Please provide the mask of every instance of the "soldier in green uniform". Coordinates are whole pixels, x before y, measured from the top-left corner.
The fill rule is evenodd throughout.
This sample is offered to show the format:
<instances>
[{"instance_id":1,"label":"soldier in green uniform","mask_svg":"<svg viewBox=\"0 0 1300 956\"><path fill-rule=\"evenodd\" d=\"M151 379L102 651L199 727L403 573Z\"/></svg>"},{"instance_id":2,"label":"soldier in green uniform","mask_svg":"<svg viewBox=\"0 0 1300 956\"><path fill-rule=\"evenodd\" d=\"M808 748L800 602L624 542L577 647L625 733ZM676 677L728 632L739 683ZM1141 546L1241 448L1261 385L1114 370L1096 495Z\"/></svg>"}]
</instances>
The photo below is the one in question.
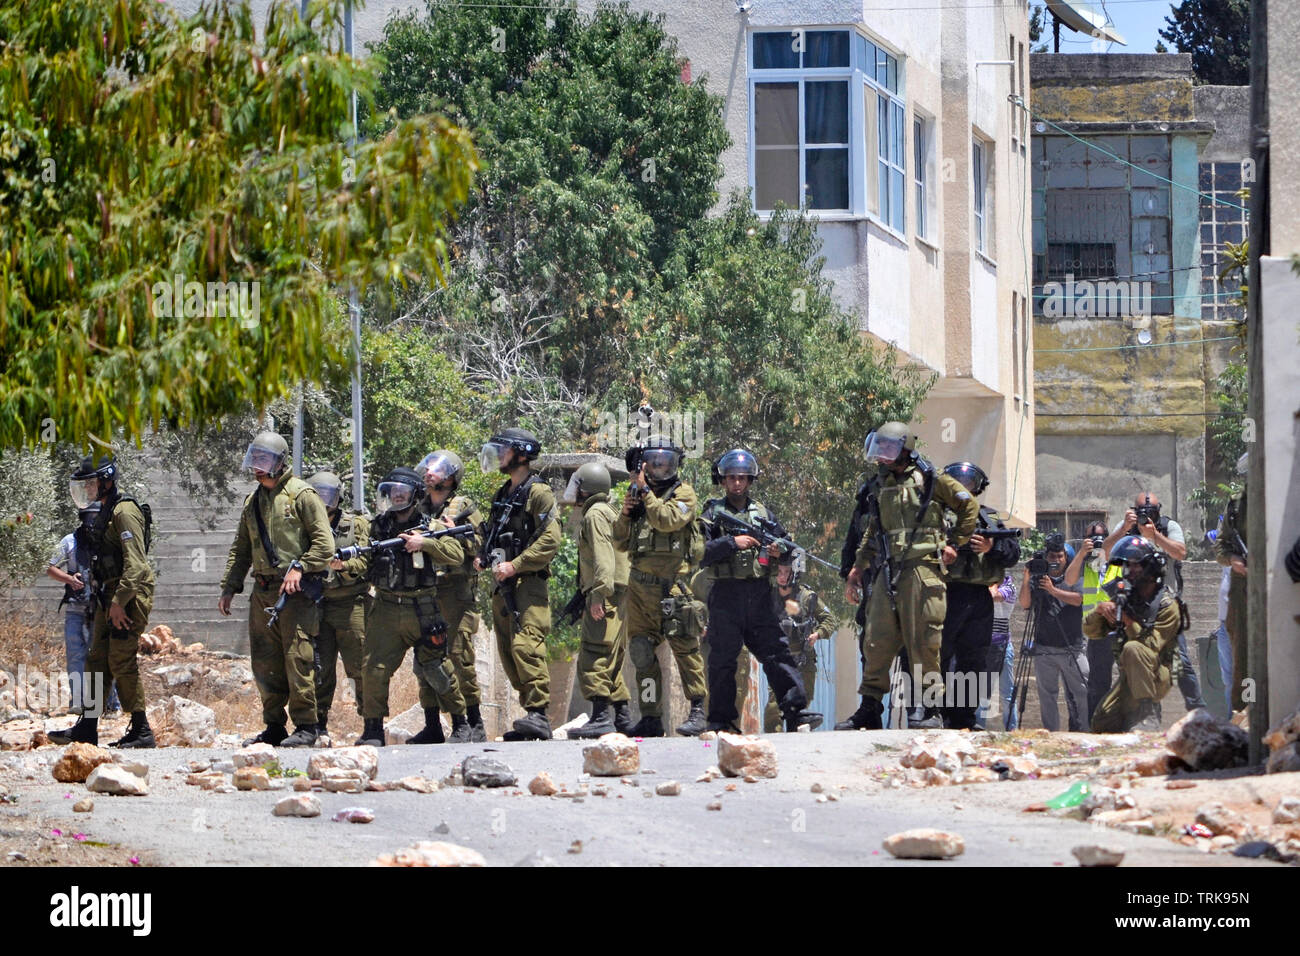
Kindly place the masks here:
<instances>
[{"instance_id":1,"label":"soldier in green uniform","mask_svg":"<svg viewBox=\"0 0 1300 956\"><path fill-rule=\"evenodd\" d=\"M1160 730L1159 703L1172 687L1172 666L1179 634L1190 624L1183 602L1163 583L1167 557L1144 538L1135 535L1121 539L1112 550L1109 563L1124 567L1123 625L1116 638L1119 679L1095 709L1091 724L1092 733ZM1116 630L1117 607L1115 601L1104 601L1082 622L1085 635L1090 639L1102 639Z\"/></svg>"},{"instance_id":2,"label":"soldier in green uniform","mask_svg":"<svg viewBox=\"0 0 1300 956\"><path fill-rule=\"evenodd\" d=\"M494 627L502 664L527 713L504 736L506 740L551 739L551 730L546 711L549 700L549 676L546 640L552 623L547 584L549 565L559 548L562 533L556 514L556 497L546 482L531 472L531 462L541 454L538 437L523 429L507 428L493 436L480 450L480 465L485 474L495 470L509 477L494 496L490 518L485 526L482 553L474 560L477 571L490 571L494 580L493 609Z\"/></svg>"},{"instance_id":3,"label":"soldier in green uniform","mask_svg":"<svg viewBox=\"0 0 1300 956\"><path fill-rule=\"evenodd\" d=\"M112 684L116 683L122 708L131 714L128 732L110 747L151 748L157 746L147 719L137 657L139 639L147 625L153 597L155 577L146 557L150 529L143 510L132 498L121 495L117 487L118 469L112 458L88 456L70 479L70 492L79 509L98 501L101 507L91 530L91 575L94 609L94 625L86 660L88 685L105 689L93 711L84 712L70 731L50 735L51 741L61 744L77 741L98 744L98 719Z\"/></svg>"},{"instance_id":4,"label":"soldier in green uniform","mask_svg":"<svg viewBox=\"0 0 1300 956\"><path fill-rule=\"evenodd\" d=\"M592 705L591 721L568 734L574 738L595 738L614 731L626 733L631 730L629 695L622 673L626 647L625 619L622 611L629 573L629 564L623 541L613 534L618 515L608 503L611 479L608 469L598 462L588 462L576 471L571 482L572 501L582 509L578 541L579 563L578 587L583 599L581 650L578 663L579 690Z\"/></svg>"},{"instance_id":5,"label":"soldier in green uniform","mask_svg":"<svg viewBox=\"0 0 1300 956\"><path fill-rule=\"evenodd\" d=\"M692 567L703 557L703 540L696 523L699 502L693 488L677 476L685 451L664 435L652 435L628 452L629 469L634 475L631 490L625 497L613 532L627 550L630 566L626 608L629 651L635 670L641 718L632 730L633 736L663 737L662 715L663 680L655 648L667 639L673 652L686 698L691 702L686 721L676 729L679 735L699 736L708 726L704 706L707 693L700 642L704 624L704 608L694 597L689 583Z\"/></svg>"},{"instance_id":6,"label":"soldier in green uniform","mask_svg":"<svg viewBox=\"0 0 1300 956\"><path fill-rule=\"evenodd\" d=\"M932 466L914 450L915 438L903 422L888 422L874 433L866 450L867 461L882 466L870 500L868 520L853 569L848 576L846 593L851 598L862 589L869 567L872 587L867 610L867 637L860 706L853 715L836 725L836 730L880 729L883 697L889 690L889 668L901 648L905 648L914 673L913 702L921 704L919 727L939 727L943 685L939 659L947 601L942 569L956 560L958 548L967 544L976 525L979 507L973 494L947 474L936 474ZM944 508L957 513L952 532L945 531ZM878 541L884 537L889 555L878 553Z\"/></svg>"},{"instance_id":7,"label":"soldier in green uniform","mask_svg":"<svg viewBox=\"0 0 1300 956\"><path fill-rule=\"evenodd\" d=\"M777 585L773 598L779 622L788 642L804 684L806 695L810 702L814 692L818 660L815 646L818 641L831 640L837 625L834 614L825 606L815 591L800 582L802 555L785 551L778 560ZM769 698L764 715L764 730L769 733L783 730L781 712L774 692L769 689ZM747 652L742 652L745 666L748 671Z\"/></svg>"},{"instance_id":8,"label":"soldier in green uniform","mask_svg":"<svg viewBox=\"0 0 1300 956\"><path fill-rule=\"evenodd\" d=\"M422 517L418 507L425 490L424 479L411 468L401 467L393 469L378 486L372 538L385 541L401 537L403 545L366 553L367 574L376 591L366 619L367 647L363 709L364 723L359 745L385 746L384 719L389 713L389 688L392 677L400 667L408 649L413 648L419 683L420 704L426 714L425 741L437 736L432 729L440 726L440 699L447 701L452 720L452 741L469 742L470 732L453 667L447 656L449 628L438 601L439 568L461 566L465 552L455 537L429 538L420 533Z\"/></svg>"},{"instance_id":9,"label":"soldier in green uniform","mask_svg":"<svg viewBox=\"0 0 1300 956\"><path fill-rule=\"evenodd\" d=\"M369 586L365 579L365 560L359 557L347 561L331 558L320 607L320 626L315 640L316 676L317 733L324 738L328 732L327 723L336 688L337 660L342 655L346 676L353 681L358 716L363 714L365 650L365 612ZM343 514L341 506L342 481L332 472L317 472L307 482L316 490L327 510L333 535L335 551L369 541L369 520L358 513Z\"/></svg>"},{"instance_id":10,"label":"soldier in green uniform","mask_svg":"<svg viewBox=\"0 0 1300 956\"><path fill-rule=\"evenodd\" d=\"M264 742L276 746L310 746L318 738L313 640L319 628L321 583L335 549L327 509L314 489L287 469L288 444L277 433L261 432L250 443L242 467L253 472L259 487L246 498L221 584L218 611L229 616L233 595L242 591L244 580L251 568L256 585L250 598L249 626L251 666L261 698L265 730L244 743ZM286 733L285 704L296 728L292 736ZM283 595L285 603L272 624L271 611Z\"/></svg>"},{"instance_id":11,"label":"soldier in green uniform","mask_svg":"<svg viewBox=\"0 0 1300 956\"><path fill-rule=\"evenodd\" d=\"M1249 554L1246 542L1247 530L1247 492L1244 486L1240 494L1230 501L1221 519L1215 541L1215 554L1217 562L1231 569L1226 623L1232 655L1232 709L1237 712L1247 707L1243 697L1246 676L1247 636L1247 579ZM1248 452L1237 461L1237 473L1245 476L1248 463Z\"/></svg>"},{"instance_id":12,"label":"soldier in green uniform","mask_svg":"<svg viewBox=\"0 0 1300 956\"><path fill-rule=\"evenodd\" d=\"M475 666L474 637L480 620L474 610L476 580L472 561L481 543L477 532L473 535L448 540L439 546L450 557L459 557L459 563L446 564L439 560L436 599L448 627L448 655L456 676L455 693L437 693L440 708L451 714L465 713L470 742L487 741L480 708L481 699ZM455 453L440 448L426 456L414 469L423 478L426 492L419 508L436 528L438 522L447 527L468 524L477 528L482 520L479 510L469 498L456 495L464 474L463 462ZM409 739L408 744L444 743L442 726L436 709L426 709L425 726L420 733ZM416 659L413 665L423 697L429 682ZM455 730L452 739L458 743L460 738Z\"/></svg>"}]
</instances>

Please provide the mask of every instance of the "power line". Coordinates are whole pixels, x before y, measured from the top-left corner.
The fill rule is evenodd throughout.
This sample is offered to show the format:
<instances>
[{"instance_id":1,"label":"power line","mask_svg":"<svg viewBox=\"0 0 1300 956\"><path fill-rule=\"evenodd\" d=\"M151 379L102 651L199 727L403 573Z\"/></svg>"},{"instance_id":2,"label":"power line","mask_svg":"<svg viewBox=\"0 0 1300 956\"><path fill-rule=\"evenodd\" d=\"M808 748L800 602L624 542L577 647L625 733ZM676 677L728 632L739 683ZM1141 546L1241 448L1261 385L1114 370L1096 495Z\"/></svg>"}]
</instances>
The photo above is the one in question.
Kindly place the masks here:
<instances>
[{"instance_id":1,"label":"power line","mask_svg":"<svg viewBox=\"0 0 1300 956\"><path fill-rule=\"evenodd\" d=\"M1072 348L1034 349L1035 354L1042 353L1064 353L1119 350L1126 349L1145 349L1166 346L1200 345L1205 343L1225 341L1241 341L1237 335L1217 337L1189 340L1177 340L1165 342L1142 344Z\"/></svg>"}]
</instances>

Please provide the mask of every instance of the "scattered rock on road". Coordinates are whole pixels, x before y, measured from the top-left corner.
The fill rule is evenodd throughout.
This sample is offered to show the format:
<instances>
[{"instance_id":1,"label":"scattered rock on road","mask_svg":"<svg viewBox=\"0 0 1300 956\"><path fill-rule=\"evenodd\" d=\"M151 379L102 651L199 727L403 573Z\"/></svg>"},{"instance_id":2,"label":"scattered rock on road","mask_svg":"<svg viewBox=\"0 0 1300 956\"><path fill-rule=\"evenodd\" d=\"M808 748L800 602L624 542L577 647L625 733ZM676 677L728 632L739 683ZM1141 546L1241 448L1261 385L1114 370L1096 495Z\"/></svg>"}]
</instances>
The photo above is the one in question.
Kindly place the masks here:
<instances>
[{"instance_id":1,"label":"scattered rock on road","mask_svg":"<svg viewBox=\"0 0 1300 956\"><path fill-rule=\"evenodd\" d=\"M1195 770L1212 770L1246 765L1248 749L1248 736L1242 729L1226 722L1220 722L1206 709L1202 708L1188 714L1173 725L1166 733L1166 745L1171 752Z\"/></svg>"},{"instance_id":2,"label":"scattered rock on road","mask_svg":"<svg viewBox=\"0 0 1300 956\"><path fill-rule=\"evenodd\" d=\"M74 803L72 808L74 812L83 813L93 812L94 807L94 803L93 799L89 797L85 797Z\"/></svg>"},{"instance_id":3,"label":"scattered rock on road","mask_svg":"<svg viewBox=\"0 0 1300 956\"><path fill-rule=\"evenodd\" d=\"M528 789L533 795L550 796L558 792L559 789L547 772L543 771L530 781Z\"/></svg>"},{"instance_id":4,"label":"scattered rock on road","mask_svg":"<svg viewBox=\"0 0 1300 956\"><path fill-rule=\"evenodd\" d=\"M333 822L345 822L363 824L374 822L374 810L364 807L349 807L337 811L332 818Z\"/></svg>"},{"instance_id":5,"label":"scattered rock on road","mask_svg":"<svg viewBox=\"0 0 1300 956\"><path fill-rule=\"evenodd\" d=\"M246 791L270 789L270 779L266 770L260 766L250 766L246 765L238 768L234 773L233 782L237 790Z\"/></svg>"},{"instance_id":6,"label":"scattered rock on road","mask_svg":"<svg viewBox=\"0 0 1300 956\"><path fill-rule=\"evenodd\" d=\"M115 795L147 795L149 791L147 781L133 773L112 763L97 765L86 778L86 786L91 792Z\"/></svg>"},{"instance_id":7,"label":"scattered rock on road","mask_svg":"<svg viewBox=\"0 0 1300 956\"><path fill-rule=\"evenodd\" d=\"M315 817L321 814L321 803L316 797L309 794L300 794L295 796L287 796L279 800L274 807L272 815L286 817Z\"/></svg>"},{"instance_id":8,"label":"scattered rock on road","mask_svg":"<svg viewBox=\"0 0 1300 956\"><path fill-rule=\"evenodd\" d=\"M207 747L213 746L217 736L215 713L207 706L180 696L174 695L162 699L148 708L147 715L156 737L158 746Z\"/></svg>"},{"instance_id":9,"label":"scattered rock on road","mask_svg":"<svg viewBox=\"0 0 1300 956\"><path fill-rule=\"evenodd\" d=\"M676 796L681 794L681 786L679 782L675 780L671 780L657 784L655 788L655 794L662 796Z\"/></svg>"},{"instance_id":10,"label":"scattered rock on road","mask_svg":"<svg viewBox=\"0 0 1300 956\"><path fill-rule=\"evenodd\" d=\"M370 864L374 866L405 867L486 867L486 859L479 853L469 848L445 842L421 841L412 846L399 850L393 854L382 854Z\"/></svg>"},{"instance_id":11,"label":"scattered rock on road","mask_svg":"<svg viewBox=\"0 0 1300 956\"><path fill-rule=\"evenodd\" d=\"M1229 833L1234 827L1238 827L1244 824L1242 817L1236 812L1226 808L1220 803L1204 804L1196 810L1196 822L1205 826L1216 836Z\"/></svg>"},{"instance_id":12,"label":"scattered rock on road","mask_svg":"<svg viewBox=\"0 0 1300 956\"><path fill-rule=\"evenodd\" d=\"M321 770L321 781L323 789L328 792L359 793L366 790L369 779L363 770L332 767Z\"/></svg>"},{"instance_id":13,"label":"scattered rock on road","mask_svg":"<svg viewBox=\"0 0 1300 956\"><path fill-rule=\"evenodd\" d=\"M239 750L232 755L231 760L236 769L244 767L263 767L268 764L278 762L275 750L272 746L266 743L255 743Z\"/></svg>"},{"instance_id":14,"label":"scattered rock on road","mask_svg":"<svg viewBox=\"0 0 1300 956\"><path fill-rule=\"evenodd\" d=\"M513 786L517 783L517 775L504 761L491 757L475 755L464 758L461 767L461 774L465 786L476 787L495 788Z\"/></svg>"},{"instance_id":15,"label":"scattered rock on road","mask_svg":"<svg viewBox=\"0 0 1300 956\"><path fill-rule=\"evenodd\" d=\"M331 749L327 751L314 752L308 761L307 774L311 779L322 779L323 772L327 769L350 770L362 771L371 780L377 778L378 766L378 750L373 746L366 745Z\"/></svg>"},{"instance_id":16,"label":"scattered rock on road","mask_svg":"<svg viewBox=\"0 0 1300 956\"><path fill-rule=\"evenodd\" d=\"M920 828L894 834L884 840L882 846L894 857L904 859L946 859L961 855L964 851L964 841L960 835L929 828Z\"/></svg>"},{"instance_id":17,"label":"scattered rock on road","mask_svg":"<svg viewBox=\"0 0 1300 956\"><path fill-rule=\"evenodd\" d=\"M622 734L614 733L605 735L594 744L583 748L583 772L596 776L620 776L637 773L640 767L638 746L634 741Z\"/></svg>"},{"instance_id":18,"label":"scattered rock on road","mask_svg":"<svg viewBox=\"0 0 1300 956\"><path fill-rule=\"evenodd\" d=\"M114 755L111 751L83 742L74 742L69 744L51 770L54 778L58 782L84 782L96 767L113 761Z\"/></svg>"},{"instance_id":19,"label":"scattered rock on road","mask_svg":"<svg viewBox=\"0 0 1300 956\"><path fill-rule=\"evenodd\" d=\"M775 748L771 741L754 736L741 736L721 732L718 737L718 765L724 775L735 777L749 776L775 778L778 774L777 756Z\"/></svg>"},{"instance_id":20,"label":"scattered rock on road","mask_svg":"<svg viewBox=\"0 0 1300 956\"><path fill-rule=\"evenodd\" d=\"M1123 859L1125 854L1124 850L1113 846L1091 845L1082 845L1071 848L1071 852L1079 862L1081 867L1114 867L1119 865Z\"/></svg>"},{"instance_id":21,"label":"scattered rock on road","mask_svg":"<svg viewBox=\"0 0 1300 956\"><path fill-rule=\"evenodd\" d=\"M1272 812L1272 822L1276 824L1288 824L1300 821L1300 797L1294 796L1287 796L1282 798Z\"/></svg>"}]
</instances>

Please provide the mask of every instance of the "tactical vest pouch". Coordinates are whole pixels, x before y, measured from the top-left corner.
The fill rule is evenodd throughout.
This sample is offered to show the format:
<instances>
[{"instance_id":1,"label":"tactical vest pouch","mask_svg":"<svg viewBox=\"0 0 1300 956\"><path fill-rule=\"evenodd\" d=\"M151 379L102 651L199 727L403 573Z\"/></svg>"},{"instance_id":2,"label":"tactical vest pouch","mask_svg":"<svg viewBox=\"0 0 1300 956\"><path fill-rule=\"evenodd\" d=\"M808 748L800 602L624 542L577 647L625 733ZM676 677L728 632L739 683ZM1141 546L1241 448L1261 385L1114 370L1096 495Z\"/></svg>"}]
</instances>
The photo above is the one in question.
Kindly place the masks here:
<instances>
[{"instance_id":1,"label":"tactical vest pouch","mask_svg":"<svg viewBox=\"0 0 1300 956\"><path fill-rule=\"evenodd\" d=\"M416 598L415 607L420 626L422 641L415 646L425 646L432 649L444 646L447 638L448 626L433 595L421 595Z\"/></svg>"}]
</instances>

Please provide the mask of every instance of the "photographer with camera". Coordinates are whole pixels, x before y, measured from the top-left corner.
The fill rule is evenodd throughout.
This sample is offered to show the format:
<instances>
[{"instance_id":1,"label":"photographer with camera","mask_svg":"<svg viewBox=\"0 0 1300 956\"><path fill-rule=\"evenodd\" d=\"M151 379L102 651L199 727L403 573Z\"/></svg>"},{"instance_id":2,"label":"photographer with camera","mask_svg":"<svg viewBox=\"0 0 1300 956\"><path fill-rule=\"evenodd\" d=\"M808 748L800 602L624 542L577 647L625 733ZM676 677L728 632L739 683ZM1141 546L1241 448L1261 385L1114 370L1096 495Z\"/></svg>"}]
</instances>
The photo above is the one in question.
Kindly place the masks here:
<instances>
[{"instance_id":1,"label":"photographer with camera","mask_svg":"<svg viewBox=\"0 0 1300 956\"><path fill-rule=\"evenodd\" d=\"M1142 491L1135 497L1133 506L1127 510L1119 528L1106 539L1104 546L1108 555L1119 540L1127 536L1140 536L1169 558L1164 581L1176 596L1181 599L1183 590L1181 563L1188 556L1183 529L1174 519L1161 515L1161 504L1157 496L1148 491ZM1186 709L1190 712L1205 706L1198 677L1189 655L1185 634L1178 636L1174 678L1183 697Z\"/></svg>"},{"instance_id":2,"label":"photographer with camera","mask_svg":"<svg viewBox=\"0 0 1300 956\"><path fill-rule=\"evenodd\" d=\"M1049 731L1059 731L1059 715L1056 702L1059 684L1064 681L1069 731L1084 731L1087 727L1087 695L1088 661L1084 654L1081 621L1082 589L1077 583L1072 587L1065 584L1066 557L1064 537L1058 532L1046 536L1044 550L1036 553L1026 564L1018 601L1020 608L1032 611L1032 653L1034 657L1042 724ZM1024 714L1016 714L1022 724Z\"/></svg>"},{"instance_id":3,"label":"photographer with camera","mask_svg":"<svg viewBox=\"0 0 1300 956\"><path fill-rule=\"evenodd\" d=\"M1097 522L1090 526L1074 558L1067 567L1064 582L1067 587L1073 587L1082 580L1082 601L1081 614L1085 619L1105 597L1101 587L1122 574L1122 567L1106 563L1108 552L1103 549L1108 533L1105 523ZM1087 642L1086 654L1089 666L1087 697L1089 722L1099 703L1111 689L1114 663L1113 641L1108 637Z\"/></svg>"}]
</instances>

